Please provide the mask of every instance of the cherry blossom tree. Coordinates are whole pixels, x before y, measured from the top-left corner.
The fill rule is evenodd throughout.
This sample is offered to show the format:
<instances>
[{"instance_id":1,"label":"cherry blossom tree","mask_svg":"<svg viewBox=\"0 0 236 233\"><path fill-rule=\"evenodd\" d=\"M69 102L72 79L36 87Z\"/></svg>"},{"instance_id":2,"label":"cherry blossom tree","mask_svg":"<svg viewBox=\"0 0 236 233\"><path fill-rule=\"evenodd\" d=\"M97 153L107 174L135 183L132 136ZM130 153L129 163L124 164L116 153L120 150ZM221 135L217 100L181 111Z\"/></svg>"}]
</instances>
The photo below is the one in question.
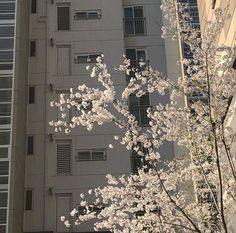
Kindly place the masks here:
<instances>
[{"instance_id":1,"label":"cherry blossom tree","mask_svg":"<svg viewBox=\"0 0 236 233\"><path fill-rule=\"evenodd\" d=\"M77 225L84 221L95 220L95 230L106 229L116 233L157 232L192 232L205 233L222 232L226 233L230 232L230 216L236 209L236 176L234 148L235 134L232 129L226 126L227 118L236 111L228 103L236 91L236 75L232 67L232 58L235 54L233 48L222 46L217 46L217 38L229 16L222 10L218 9L214 12L215 18L207 28L204 34L200 35L200 30L189 23L190 18L186 11L186 4L178 4L173 0L164 0L161 7L169 26L163 26L163 37L170 37L189 47L191 58L178 61L185 69L186 73L174 81L148 66L144 62L140 62L138 67L133 67L129 59L124 58L124 64L120 65L117 70L124 73L129 79L127 86L121 94L119 99L104 60L103 56L97 58L97 63L92 67L87 67L91 72L90 76L97 79L102 86L98 88L91 88L83 85L70 89L70 96L66 99L65 94L61 94L59 103L52 101L51 105L61 109L61 119L57 121L51 121L50 124L55 127L55 131L64 131L69 134L75 127L82 126L91 131L95 125L113 124L121 129L123 133L122 137L114 136L115 140L126 146L127 150L134 151L145 160L144 166L138 170L138 173L127 176L115 177L107 174L107 186L89 190L88 194L81 194L82 201L80 205L84 207L84 214L79 214L77 209L72 210L71 215L75 220L70 221L62 217L62 221L68 226L73 223ZM130 95L142 96L147 93L155 93L163 95L168 93L170 97L169 103L165 105L159 103L153 108L148 108L147 113L150 127L145 131L140 127L135 117L130 113L128 103ZM164 155L159 154L159 149L166 141L173 142L179 146L185 148L185 155L175 155L174 160L166 160ZM65 119L66 115L65 110L72 107L77 109L78 115L73 116L69 124ZM86 201L86 195L91 195L96 197L93 205L101 211L93 211L92 205Z\"/></svg>"}]
</instances>

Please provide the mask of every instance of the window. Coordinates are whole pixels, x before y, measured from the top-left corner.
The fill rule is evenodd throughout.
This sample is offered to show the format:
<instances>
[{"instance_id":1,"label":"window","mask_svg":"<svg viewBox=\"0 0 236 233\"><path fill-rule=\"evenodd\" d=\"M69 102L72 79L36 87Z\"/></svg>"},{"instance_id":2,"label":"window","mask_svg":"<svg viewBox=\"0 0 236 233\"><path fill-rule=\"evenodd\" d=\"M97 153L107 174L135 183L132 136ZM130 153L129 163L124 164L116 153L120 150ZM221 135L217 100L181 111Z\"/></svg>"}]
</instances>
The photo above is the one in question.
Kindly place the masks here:
<instances>
[{"instance_id":1,"label":"window","mask_svg":"<svg viewBox=\"0 0 236 233\"><path fill-rule=\"evenodd\" d=\"M35 102L35 87L31 87L33 86L29 87L28 99L28 103L30 104L34 104Z\"/></svg>"},{"instance_id":2,"label":"window","mask_svg":"<svg viewBox=\"0 0 236 233\"><path fill-rule=\"evenodd\" d=\"M146 58L146 49L140 48L130 48L126 49L126 56L130 61L130 68L132 68L130 74L126 76L126 80L129 81L131 77L134 77L136 72L139 72L144 71L149 64L149 62Z\"/></svg>"},{"instance_id":3,"label":"window","mask_svg":"<svg viewBox=\"0 0 236 233\"><path fill-rule=\"evenodd\" d=\"M57 175L70 175L71 173L71 141L58 141L57 144Z\"/></svg>"},{"instance_id":4,"label":"window","mask_svg":"<svg viewBox=\"0 0 236 233\"><path fill-rule=\"evenodd\" d=\"M34 153L34 136L28 136L27 139L27 155L33 155Z\"/></svg>"},{"instance_id":5,"label":"window","mask_svg":"<svg viewBox=\"0 0 236 233\"><path fill-rule=\"evenodd\" d=\"M91 10L87 11L76 11L74 17L75 20L81 20L96 19L101 19L101 10Z\"/></svg>"},{"instance_id":6,"label":"window","mask_svg":"<svg viewBox=\"0 0 236 233\"><path fill-rule=\"evenodd\" d=\"M105 207L101 204L102 205L98 205L90 204L88 208L89 211L92 212L96 212L94 213L99 214ZM85 215L87 210L85 206L77 205L78 216L79 215Z\"/></svg>"},{"instance_id":7,"label":"window","mask_svg":"<svg viewBox=\"0 0 236 233\"><path fill-rule=\"evenodd\" d=\"M93 53L91 54L75 54L74 61L75 64L92 63L96 63L96 61L97 57L101 56L102 53Z\"/></svg>"},{"instance_id":8,"label":"window","mask_svg":"<svg viewBox=\"0 0 236 233\"><path fill-rule=\"evenodd\" d=\"M139 97L135 97L137 96L133 94L129 96L129 106L131 114L133 114L138 122L140 126L148 126L149 124L149 119L147 115L147 109L150 108L150 102L149 95L148 93L138 98Z\"/></svg>"},{"instance_id":9,"label":"window","mask_svg":"<svg viewBox=\"0 0 236 233\"><path fill-rule=\"evenodd\" d=\"M138 151L132 150L131 155L131 170L133 174L137 174L139 169L143 167L143 166L147 166L146 171L148 168L148 166L150 166L146 160L145 160L144 156L139 155L137 152ZM142 153L147 153L147 149L145 148L139 143L138 145L139 147L139 151L144 152Z\"/></svg>"},{"instance_id":10,"label":"window","mask_svg":"<svg viewBox=\"0 0 236 233\"><path fill-rule=\"evenodd\" d=\"M7 161L0 161L0 185L4 184L8 184L9 167L9 162Z\"/></svg>"},{"instance_id":11,"label":"window","mask_svg":"<svg viewBox=\"0 0 236 233\"><path fill-rule=\"evenodd\" d=\"M33 14L37 13L37 0L31 0L31 13Z\"/></svg>"},{"instance_id":12,"label":"window","mask_svg":"<svg viewBox=\"0 0 236 233\"><path fill-rule=\"evenodd\" d=\"M70 6L68 5L58 5L57 8L57 27L58 31L65 30L70 30Z\"/></svg>"},{"instance_id":13,"label":"window","mask_svg":"<svg viewBox=\"0 0 236 233\"><path fill-rule=\"evenodd\" d=\"M0 35L1 39L3 37L14 37L14 25L0 25Z\"/></svg>"},{"instance_id":14,"label":"window","mask_svg":"<svg viewBox=\"0 0 236 233\"><path fill-rule=\"evenodd\" d=\"M36 42L37 41L33 40L31 41L30 42L30 57L35 57L36 55Z\"/></svg>"},{"instance_id":15,"label":"window","mask_svg":"<svg viewBox=\"0 0 236 233\"><path fill-rule=\"evenodd\" d=\"M215 8L216 0L212 0L212 9L214 9Z\"/></svg>"},{"instance_id":16,"label":"window","mask_svg":"<svg viewBox=\"0 0 236 233\"><path fill-rule=\"evenodd\" d=\"M8 158L8 147L0 147L0 159L4 159Z\"/></svg>"},{"instance_id":17,"label":"window","mask_svg":"<svg viewBox=\"0 0 236 233\"><path fill-rule=\"evenodd\" d=\"M92 149L84 150L80 149L82 150L77 150L76 162L77 161L105 161L106 159L106 150L104 149Z\"/></svg>"},{"instance_id":18,"label":"window","mask_svg":"<svg viewBox=\"0 0 236 233\"><path fill-rule=\"evenodd\" d=\"M5 125L10 124L11 120L11 104L6 104L2 103L4 104L0 104L0 125Z\"/></svg>"},{"instance_id":19,"label":"window","mask_svg":"<svg viewBox=\"0 0 236 233\"><path fill-rule=\"evenodd\" d=\"M8 1L1 3L0 4L0 20L13 20L15 17L15 3L10 3L10 1L8 0Z\"/></svg>"},{"instance_id":20,"label":"window","mask_svg":"<svg viewBox=\"0 0 236 233\"><path fill-rule=\"evenodd\" d=\"M124 10L124 34L127 36L140 35L144 35L146 32L146 22L144 17L143 6L131 6L129 7L125 7Z\"/></svg>"},{"instance_id":21,"label":"window","mask_svg":"<svg viewBox=\"0 0 236 233\"><path fill-rule=\"evenodd\" d=\"M3 190L0 190L0 233L6 232L6 228L7 216L7 209L8 195L7 191Z\"/></svg>"},{"instance_id":22,"label":"window","mask_svg":"<svg viewBox=\"0 0 236 233\"><path fill-rule=\"evenodd\" d=\"M32 189L28 189L27 191L26 189L25 196L25 210L28 211L33 209L33 191Z\"/></svg>"},{"instance_id":23,"label":"window","mask_svg":"<svg viewBox=\"0 0 236 233\"><path fill-rule=\"evenodd\" d=\"M6 125L10 124L11 120L11 101L12 89L11 91L12 85L12 77L10 76L5 75L1 77L0 78L0 125ZM3 61L1 56L3 51L0 51L0 62ZM6 57L4 61L5 63L6 59Z\"/></svg>"},{"instance_id":24,"label":"window","mask_svg":"<svg viewBox=\"0 0 236 233\"><path fill-rule=\"evenodd\" d=\"M233 64L232 68L235 69L236 69L236 58L233 63Z\"/></svg>"},{"instance_id":25,"label":"window","mask_svg":"<svg viewBox=\"0 0 236 233\"><path fill-rule=\"evenodd\" d=\"M130 48L126 49L126 56L129 60L130 59L132 65L132 63L134 64L136 62L142 62L140 61L146 62L146 49L140 48Z\"/></svg>"},{"instance_id":26,"label":"window","mask_svg":"<svg viewBox=\"0 0 236 233\"><path fill-rule=\"evenodd\" d=\"M1 130L0 133L0 145L9 145L10 143L10 131L8 130Z\"/></svg>"},{"instance_id":27,"label":"window","mask_svg":"<svg viewBox=\"0 0 236 233\"><path fill-rule=\"evenodd\" d=\"M57 46L57 75L70 75L71 73L70 63L71 59L70 57L71 55L71 49L70 45L59 45L61 46Z\"/></svg>"},{"instance_id":28,"label":"window","mask_svg":"<svg viewBox=\"0 0 236 233\"><path fill-rule=\"evenodd\" d=\"M12 91L10 90L0 90L0 103L11 102L12 95Z\"/></svg>"}]
</instances>

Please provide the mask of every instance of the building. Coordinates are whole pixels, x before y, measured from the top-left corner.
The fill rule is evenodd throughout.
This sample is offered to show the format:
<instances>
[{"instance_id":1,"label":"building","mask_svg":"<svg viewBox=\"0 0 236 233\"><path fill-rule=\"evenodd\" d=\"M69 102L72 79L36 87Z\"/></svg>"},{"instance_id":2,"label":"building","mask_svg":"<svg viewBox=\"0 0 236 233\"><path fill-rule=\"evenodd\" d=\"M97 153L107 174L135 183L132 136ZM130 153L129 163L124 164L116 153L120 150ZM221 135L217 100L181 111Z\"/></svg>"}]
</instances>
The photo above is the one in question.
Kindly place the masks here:
<instances>
[{"instance_id":1,"label":"building","mask_svg":"<svg viewBox=\"0 0 236 233\"><path fill-rule=\"evenodd\" d=\"M161 39L162 14L160 10L160 0L18 0L2 0L0 4L0 206L0 233L63 232L93 232L93 226L86 224L76 227L66 228L60 221L60 215L68 215L72 208L79 208L80 193L105 184L105 174L110 173L116 175L133 173L142 162L135 154L131 154L122 146L117 143L112 151L107 145L113 142L113 136L121 133L119 129L109 125L105 127L96 127L91 133L82 128L76 128L71 134L55 133L53 128L49 126L48 121L59 118L59 114L56 109L50 107L50 101L56 100L61 93L68 93L69 88L85 83L91 87L99 86L95 79L90 79L85 67L89 63L93 64L98 54L105 54L105 60L112 75L116 88L121 91L126 85L126 77L118 72L111 69L122 62L122 54L126 54L131 60L133 66L138 67L138 60L143 60L150 65L161 70L170 77L179 77L180 69L175 62L179 56L179 47L175 41ZM143 127L147 127L146 108L158 102L164 103L168 101L168 96L159 96L154 94L145 96L141 99L134 98L130 99L130 107ZM176 147L170 143L162 148L167 154L174 154ZM71 109L68 114L76 114L76 109Z\"/></svg>"},{"instance_id":2,"label":"building","mask_svg":"<svg viewBox=\"0 0 236 233\"><path fill-rule=\"evenodd\" d=\"M24 182L25 152L26 118L27 104L27 78L28 56L28 39L29 1L23 1L7 0L0 2L0 232L22 232L24 200Z\"/></svg>"}]
</instances>

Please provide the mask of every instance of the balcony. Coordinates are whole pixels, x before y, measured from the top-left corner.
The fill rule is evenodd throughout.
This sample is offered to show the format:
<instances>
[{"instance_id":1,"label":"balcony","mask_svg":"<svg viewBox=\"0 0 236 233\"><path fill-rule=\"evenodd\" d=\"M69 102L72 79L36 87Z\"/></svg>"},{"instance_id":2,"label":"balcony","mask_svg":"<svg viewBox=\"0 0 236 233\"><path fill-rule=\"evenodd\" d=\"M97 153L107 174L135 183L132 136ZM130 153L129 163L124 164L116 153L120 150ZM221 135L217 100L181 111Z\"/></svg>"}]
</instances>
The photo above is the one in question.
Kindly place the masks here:
<instances>
[{"instance_id":1,"label":"balcony","mask_svg":"<svg viewBox=\"0 0 236 233\"><path fill-rule=\"evenodd\" d=\"M146 35L146 18L141 17L138 17L134 18L124 18L124 35L127 36L131 36Z\"/></svg>"}]
</instances>

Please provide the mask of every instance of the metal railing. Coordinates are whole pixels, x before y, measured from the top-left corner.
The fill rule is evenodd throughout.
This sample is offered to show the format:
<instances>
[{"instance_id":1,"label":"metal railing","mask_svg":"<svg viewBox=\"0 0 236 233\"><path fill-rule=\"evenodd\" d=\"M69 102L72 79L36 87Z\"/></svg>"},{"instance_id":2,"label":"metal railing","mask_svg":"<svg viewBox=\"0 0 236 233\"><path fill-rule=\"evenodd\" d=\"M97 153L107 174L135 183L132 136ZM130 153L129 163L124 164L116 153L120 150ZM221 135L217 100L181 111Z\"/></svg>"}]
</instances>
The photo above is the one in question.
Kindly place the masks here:
<instances>
[{"instance_id":1,"label":"metal railing","mask_svg":"<svg viewBox=\"0 0 236 233\"><path fill-rule=\"evenodd\" d=\"M146 35L146 18L140 17L136 18L124 18L124 32L125 36Z\"/></svg>"}]
</instances>

